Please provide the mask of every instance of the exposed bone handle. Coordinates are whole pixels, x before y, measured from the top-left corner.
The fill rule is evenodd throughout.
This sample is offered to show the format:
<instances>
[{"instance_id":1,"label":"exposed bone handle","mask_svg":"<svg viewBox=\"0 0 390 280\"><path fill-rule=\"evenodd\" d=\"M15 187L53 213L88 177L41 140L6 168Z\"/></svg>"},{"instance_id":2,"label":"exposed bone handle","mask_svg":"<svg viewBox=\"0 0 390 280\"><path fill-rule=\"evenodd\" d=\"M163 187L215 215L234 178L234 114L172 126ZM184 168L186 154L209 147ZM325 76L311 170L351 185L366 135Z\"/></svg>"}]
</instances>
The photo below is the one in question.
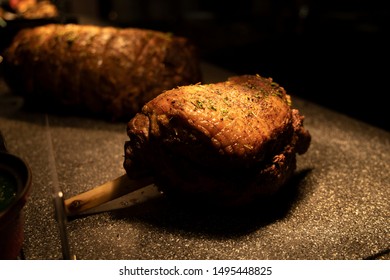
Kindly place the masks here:
<instances>
[{"instance_id":1,"label":"exposed bone handle","mask_svg":"<svg viewBox=\"0 0 390 280\"><path fill-rule=\"evenodd\" d=\"M64 202L67 215L73 215L78 214L86 210L97 206L109 201L153 183L152 178L143 178L139 180L132 180L128 178L127 173L115 179L107 182L90 190L67 199Z\"/></svg>"}]
</instances>

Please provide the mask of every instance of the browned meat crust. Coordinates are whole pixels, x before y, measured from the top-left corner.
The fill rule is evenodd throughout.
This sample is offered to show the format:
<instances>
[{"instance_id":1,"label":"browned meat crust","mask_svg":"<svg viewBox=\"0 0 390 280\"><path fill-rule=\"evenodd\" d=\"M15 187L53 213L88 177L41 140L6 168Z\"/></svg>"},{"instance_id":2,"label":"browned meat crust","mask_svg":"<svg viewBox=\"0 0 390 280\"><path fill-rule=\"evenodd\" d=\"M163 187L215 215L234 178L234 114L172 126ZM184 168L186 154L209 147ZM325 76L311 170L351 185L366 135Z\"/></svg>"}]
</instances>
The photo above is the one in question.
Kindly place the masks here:
<instances>
[{"instance_id":1,"label":"browned meat crust","mask_svg":"<svg viewBox=\"0 0 390 280\"><path fill-rule=\"evenodd\" d=\"M25 29L18 33L10 47L6 51L4 55L6 71L6 79L13 89L34 101L71 107L79 107L91 112L109 116L115 119L128 119L138 112L145 103L163 91L181 85L193 84L202 81L195 47L186 38L178 37L156 31L131 28L119 28L69 24L65 25L51 24L31 29Z\"/></svg>"},{"instance_id":2,"label":"browned meat crust","mask_svg":"<svg viewBox=\"0 0 390 280\"><path fill-rule=\"evenodd\" d=\"M36 1L36 3L32 3L29 5L22 6L23 2L19 5L16 8L17 11L23 18L30 19L46 18L55 17L59 15L59 13L57 7L49 1L45 1L43 0L41 1Z\"/></svg>"},{"instance_id":3,"label":"browned meat crust","mask_svg":"<svg viewBox=\"0 0 390 280\"><path fill-rule=\"evenodd\" d=\"M60 14L57 8L51 1L41 0L35 1L17 1L9 2L5 4L0 7L0 17L1 17L7 20L11 20L20 18L27 19L33 19L52 18L56 17Z\"/></svg>"},{"instance_id":4,"label":"browned meat crust","mask_svg":"<svg viewBox=\"0 0 390 280\"><path fill-rule=\"evenodd\" d=\"M224 203L238 204L248 202L257 196L276 192L290 178L296 168L296 154L305 154L310 144L310 134L303 126L304 117L299 114L298 110L291 108L291 99L284 89L270 79L246 75L231 78L225 82L214 84L185 86L167 91L155 98L144 106L141 113L137 114L128 124L128 135L130 139L125 145L125 154L124 167L130 177L136 177L152 175L165 192L193 197L201 197Z\"/></svg>"}]
</instances>

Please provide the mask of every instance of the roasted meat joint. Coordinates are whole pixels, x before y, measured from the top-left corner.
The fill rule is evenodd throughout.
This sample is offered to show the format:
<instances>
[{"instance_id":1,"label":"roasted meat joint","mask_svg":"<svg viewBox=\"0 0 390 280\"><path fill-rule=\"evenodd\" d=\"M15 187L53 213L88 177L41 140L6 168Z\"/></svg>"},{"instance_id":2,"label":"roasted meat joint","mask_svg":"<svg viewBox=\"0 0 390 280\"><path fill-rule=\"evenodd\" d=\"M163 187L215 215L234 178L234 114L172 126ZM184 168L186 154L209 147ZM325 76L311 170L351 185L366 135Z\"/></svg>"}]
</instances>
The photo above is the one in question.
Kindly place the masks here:
<instances>
[{"instance_id":1,"label":"roasted meat joint","mask_svg":"<svg viewBox=\"0 0 390 280\"><path fill-rule=\"evenodd\" d=\"M131 28L103 27L90 25L62 24L48 24L43 26L22 29L15 37L4 53L5 78L13 91L24 96L28 103L33 103L35 107L43 104L48 108L64 108L67 112L74 111L89 113L106 117L116 120L127 120L140 110L145 103L165 90L180 86L201 82L201 77L196 48L187 38L175 36L172 34L151 30Z\"/></svg>"},{"instance_id":2,"label":"roasted meat joint","mask_svg":"<svg viewBox=\"0 0 390 280\"><path fill-rule=\"evenodd\" d=\"M304 154L310 146L311 136L303 125L304 118L297 109L292 108L290 95L270 78L265 78L258 75L244 75L229 78L227 81L213 84L198 84L183 86L166 91L147 103L137 115L128 122L127 131L129 139L124 146L125 154L124 167L128 176L134 179L151 176L165 194L182 198L199 199L222 205L240 205L251 202L258 197L274 193L289 180L296 169L296 154Z\"/></svg>"}]
</instances>

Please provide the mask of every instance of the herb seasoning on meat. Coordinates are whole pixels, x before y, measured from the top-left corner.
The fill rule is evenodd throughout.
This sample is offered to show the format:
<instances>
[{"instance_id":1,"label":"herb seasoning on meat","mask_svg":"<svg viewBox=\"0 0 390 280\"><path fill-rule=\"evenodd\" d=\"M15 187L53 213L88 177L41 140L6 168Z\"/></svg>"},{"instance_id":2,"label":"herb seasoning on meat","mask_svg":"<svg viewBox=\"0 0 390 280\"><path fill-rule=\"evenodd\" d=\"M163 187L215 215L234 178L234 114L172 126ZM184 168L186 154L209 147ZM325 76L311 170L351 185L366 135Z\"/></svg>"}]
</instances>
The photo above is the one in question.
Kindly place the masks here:
<instances>
[{"instance_id":1,"label":"herb seasoning on meat","mask_svg":"<svg viewBox=\"0 0 390 280\"><path fill-rule=\"evenodd\" d=\"M199 84L180 87L166 91L147 103L137 115L129 121L127 131L130 140L125 143L125 154L124 167L129 177L134 178L145 176L153 176L163 192L176 196L210 201L216 204L241 204L249 202L257 197L274 193L290 179L296 167L296 154L304 154L309 148L311 137L303 125L304 118L297 109L292 108L291 98L282 87L269 78L265 78L258 75L244 75L231 78L224 82L205 85Z\"/></svg>"}]
</instances>

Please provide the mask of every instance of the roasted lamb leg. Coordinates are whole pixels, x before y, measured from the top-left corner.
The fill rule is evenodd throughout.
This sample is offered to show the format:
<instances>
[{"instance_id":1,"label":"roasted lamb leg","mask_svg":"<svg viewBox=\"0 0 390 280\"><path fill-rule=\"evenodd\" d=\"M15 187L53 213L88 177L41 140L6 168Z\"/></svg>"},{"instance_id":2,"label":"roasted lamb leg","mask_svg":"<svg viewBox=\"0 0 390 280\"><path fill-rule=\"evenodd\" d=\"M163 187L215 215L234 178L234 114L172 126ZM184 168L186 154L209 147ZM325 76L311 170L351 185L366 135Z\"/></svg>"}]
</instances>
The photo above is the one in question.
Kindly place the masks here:
<instances>
[{"instance_id":1,"label":"roasted lamb leg","mask_svg":"<svg viewBox=\"0 0 390 280\"><path fill-rule=\"evenodd\" d=\"M125 153L124 168L130 178L140 178L144 176L153 176L158 186L167 194L178 197L209 201L216 204L235 205L247 203L258 197L274 193L290 179L296 167L296 154L304 154L310 146L311 135L303 126L304 117L291 104L291 99L284 89L270 78L264 78L258 75L245 75L230 78L228 81L214 84L201 84L185 86L166 91L149 102L142 109L128 124L129 141L125 142Z\"/></svg>"},{"instance_id":2,"label":"roasted lamb leg","mask_svg":"<svg viewBox=\"0 0 390 280\"><path fill-rule=\"evenodd\" d=\"M129 137L124 146L125 153L124 166L127 174L96 188L68 199L65 204L69 215L75 215L122 195L127 192L143 187L152 182L166 195L186 202L195 201L198 205L229 206L243 205L275 193L288 182L296 169L296 154L304 154L310 146L311 135L303 126L304 118L297 109L292 108L291 98L282 87L269 78L264 78L258 75L245 75L231 78L224 82L213 84L200 84L184 86L166 91L148 102L137 115L128 122L127 133Z\"/></svg>"}]
</instances>

